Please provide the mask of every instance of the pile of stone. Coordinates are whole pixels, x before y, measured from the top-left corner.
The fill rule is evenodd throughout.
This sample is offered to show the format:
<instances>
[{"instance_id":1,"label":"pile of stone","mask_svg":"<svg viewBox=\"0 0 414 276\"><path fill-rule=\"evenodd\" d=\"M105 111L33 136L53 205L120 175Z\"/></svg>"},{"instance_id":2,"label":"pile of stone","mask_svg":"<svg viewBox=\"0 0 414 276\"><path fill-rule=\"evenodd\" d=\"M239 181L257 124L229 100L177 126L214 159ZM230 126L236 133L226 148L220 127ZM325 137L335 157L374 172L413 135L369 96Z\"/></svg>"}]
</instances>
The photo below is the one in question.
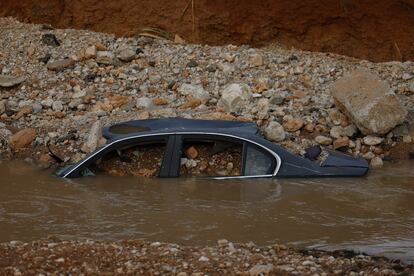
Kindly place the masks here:
<instances>
[{"instance_id":1,"label":"pile of stone","mask_svg":"<svg viewBox=\"0 0 414 276\"><path fill-rule=\"evenodd\" d=\"M414 62L373 63L330 54L314 53L271 47L260 49L232 45L219 47L179 44L165 40L156 40L144 37L116 38L111 35L77 30L51 30L41 25L23 24L9 18L1 18L0 23L0 120L0 147L3 158L19 155L47 161L47 146L51 146L69 162L75 162L104 142L100 137L100 126L129 119L167 117L174 117L255 121L267 138L298 154L304 154L306 148L317 145L346 152L369 160L374 167L381 167L384 161L393 158L393 150L403 147L407 154L413 150L414 128L410 119L414 106Z\"/></svg>"},{"instance_id":2,"label":"pile of stone","mask_svg":"<svg viewBox=\"0 0 414 276\"><path fill-rule=\"evenodd\" d=\"M187 247L171 244L156 242L151 243L138 240L125 241L116 243L87 241L83 242L48 240L43 240L26 243L16 241L0 244L0 274L4 275L75 274L158 275L177 275L181 276L192 275L249 275L253 276L266 275L410 275L414 272L412 267L398 262L393 262L387 259L348 252L297 251L278 244L265 247L259 247L252 243L244 244L235 244L222 238L216 246L206 247Z\"/></svg>"}]
</instances>

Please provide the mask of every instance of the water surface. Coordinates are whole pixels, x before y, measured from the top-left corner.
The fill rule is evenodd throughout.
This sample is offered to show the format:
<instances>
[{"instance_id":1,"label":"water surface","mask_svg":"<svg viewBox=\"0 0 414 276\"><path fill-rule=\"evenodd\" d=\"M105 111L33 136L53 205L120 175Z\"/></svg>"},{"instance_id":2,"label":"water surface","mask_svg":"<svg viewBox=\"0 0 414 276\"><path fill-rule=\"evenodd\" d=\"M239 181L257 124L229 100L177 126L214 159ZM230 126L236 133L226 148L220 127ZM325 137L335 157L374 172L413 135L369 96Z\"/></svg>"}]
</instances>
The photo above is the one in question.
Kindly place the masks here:
<instances>
[{"instance_id":1,"label":"water surface","mask_svg":"<svg viewBox=\"0 0 414 276\"><path fill-rule=\"evenodd\" d=\"M312 247L324 249L350 249L414 262L414 162L390 165L363 178L259 180L235 180L219 181L195 179L146 179L106 177L102 176L85 178L68 181L56 178L48 171L43 171L20 162L4 162L0 162L0 241L22 240L28 241L54 235L64 239L95 239L102 240L143 239L178 243L188 245L211 245L223 238L236 242L254 242L259 245L282 243L299 247Z\"/></svg>"}]
</instances>

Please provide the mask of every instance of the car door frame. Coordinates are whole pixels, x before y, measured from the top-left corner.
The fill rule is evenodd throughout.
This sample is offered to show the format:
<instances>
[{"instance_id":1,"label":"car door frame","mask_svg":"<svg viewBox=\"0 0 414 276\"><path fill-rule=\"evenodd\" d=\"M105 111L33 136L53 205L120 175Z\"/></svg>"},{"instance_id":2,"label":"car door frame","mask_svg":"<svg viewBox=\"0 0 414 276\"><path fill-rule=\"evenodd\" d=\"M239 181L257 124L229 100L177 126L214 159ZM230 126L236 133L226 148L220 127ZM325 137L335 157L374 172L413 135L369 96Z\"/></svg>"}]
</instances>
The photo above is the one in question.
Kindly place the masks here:
<instances>
[{"instance_id":1,"label":"car door frame","mask_svg":"<svg viewBox=\"0 0 414 276\"><path fill-rule=\"evenodd\" d=\"M246 160L245 160L247 153L247 147L252 146L258 149L263 152L268 153L274 158L274 172L272 173L261 175L253 175L245 176L247 175L233 176L223 176L201 177L202 178L214 179L218 180L231 179L264 178L271 178L275 177L280 169L281 165L281 159L279 155L270 149L252 140L234 135L222 133L204 132L184 132L182 133L176 133L175 144L175 152L171 160L170 173L170 177L178 177L180 176L179 172L180 168L181 158L183 151L183 142L185 138L191 137L191 139L195 139L200 138L215 140L214 137L219 137L218 141L219 140L225 140L237 143L242 144L242 163L241 174L244 173Z\"/></svg>"}]
</instances>

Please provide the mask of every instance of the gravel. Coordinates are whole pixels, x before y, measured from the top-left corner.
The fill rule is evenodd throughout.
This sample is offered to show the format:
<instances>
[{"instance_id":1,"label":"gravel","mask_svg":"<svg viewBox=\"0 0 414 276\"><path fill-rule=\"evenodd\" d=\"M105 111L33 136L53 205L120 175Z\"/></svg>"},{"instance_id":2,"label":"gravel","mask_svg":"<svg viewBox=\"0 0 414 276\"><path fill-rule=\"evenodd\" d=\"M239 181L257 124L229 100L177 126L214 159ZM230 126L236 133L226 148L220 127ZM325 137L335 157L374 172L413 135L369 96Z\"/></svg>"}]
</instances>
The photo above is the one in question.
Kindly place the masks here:
<instances>
[{"instance_id":1,"label":"gravel","mask_svg":"<svg viewBox=\"0 0 414 276\"><path fill-rule=\"evenodd\" d=\"M226 240L219 240L216 246L205 247L183 246L158 242L149 242L138 240L131 240L116 242L80 241L59 241L53 238L25 243L16 241L0 244L0 275L29 275L70 274L79 275L84 274L127 275L265 275L409 275L414 272L413 267L408 265L378 257L373 257L348 251L325 252L321 251L299 251L275 244L271 246L259 247L252 243L244 244L235 244Z\"/></svg>"}]
</instances>

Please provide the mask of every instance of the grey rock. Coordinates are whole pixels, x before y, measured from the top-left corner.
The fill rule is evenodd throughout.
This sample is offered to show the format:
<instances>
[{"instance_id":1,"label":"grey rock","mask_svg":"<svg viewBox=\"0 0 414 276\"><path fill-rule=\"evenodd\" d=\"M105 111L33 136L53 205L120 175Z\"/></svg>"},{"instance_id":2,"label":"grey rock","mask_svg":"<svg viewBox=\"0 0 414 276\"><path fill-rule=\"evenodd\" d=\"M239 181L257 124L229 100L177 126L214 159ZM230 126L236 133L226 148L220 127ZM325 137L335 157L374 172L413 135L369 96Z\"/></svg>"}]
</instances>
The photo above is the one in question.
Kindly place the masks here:
<instances>
[{"instance_id":1,"label":"grey rock","mask_svg":"<svg viewBox=\"0 0 414 276\"><path fill-rule=\"evenodd\" d=\"M1 115L6 112L6 100L1 100L0 103L0 115Z\"/></svg>"},{"instance_id":2,"label":"grey rock","mask_svg":"<svg viewBox=\"0 0 414 276\"><path fill-rule=\"evenodd\" d=\"M394 92L392 92L388 84L375 75L365 70L358 69L336 81L333 87L332 94L339 108L348 115L363 134L385 134L391 130L397 125L402 123L407 115L407 111L400 103Z\"/></svg>"},{"instance_id":3,"label":"grey rock","mask_svg":"<svg viewBox=\"0 0 414 276\"><path fill-rule=\"evenodd\" d=\"M119 49L117 55L118 59L124 62L129 62L135 59L136 55L136 51L134 50L130 47L126 46Z\"/></svg>"},{"instance_id":4,"label":"grey rock","mask_svg":"<svg viewBox=\"0 0 414 276\"><path fill-rule=\"evenodd\" d=\"M184 96L191 97L194 99L198 99L204 101L206 101L210 99L210 94L206 91L204 89L201 85L186 84L182 84L178 89L178 92L182 95Z\"/></svg>"},{"instance_id":5,"label":"grey rock","mask_svg":"<svg viewBox=\"0 0 414 276\"><path fill-rule=\"evenodd\" d=\"M32 106L32 110L33 114L37 114L41 112L43 107L42 106L42 105L38 103L34 103Z\"/></svg>"},{"instance_id":6,"label":"grey rock","mask_svg":"<svg viewBox=\"0 0 414 276\"><path fill-rule=\"evenodd\" d=\"M63 108L63 103L60 101L54 101L52 105L52 110L53 110L58 112L63 111L64 107Z\"/></svg>"},{"instance_id":7,"label":"grey rock","mask_svg":"<svg viewBox=\"0 0 414 276\"><path fill-rule=\"evenodd\" d=\"M235 83L231 84L224 88L219 104L224 107L226 112L238 112L244 108L245 108L247 104L250 100L252 96L250 92L249 86L245 84L239 84Z\"/></svg>"},{"instance_id":8,"label":"grey rock","mask_svg":"<svg viewBox=\"0 0 414 276\"><path fill-rule=\"evenodd\" d=\"M282 125L275 121L271 121L265 129L264 132L265 136L269 139L276 142L280 142L286 139L286 134Z\"/></svg>"},{"instance_id":9,"label":"grey rock","mask_svg":"<svg viewBox=\"0 0 414 276\"><path fill-rule=\"evenodd\" d=\"M65 59L47 63L47 68L52 71L63 71L64 69L71 68L75 63L75 61L74 60L70 58L67 58Z\"/></svg>"},{"instance_id":10,"label":"grey rock","mask_svg":"<svg viewBox=\"0 0 414 276\"><path fill-rule=\"evenodd\" d=\"M0 87L8 88L16 86L20 84L25 81L26 78L22 76L21 77L17 77L5 75L0 75Z\"/></svg>"},{"instance_id":11,"label":"grey rock","mask_svg":"<svg viewBox=\"0 0 414 276\"><path fill-rule=\"evenodd\" d=\"M372 158L370 162L370 166L373 168L379 168L383 167L383 160L379 157L375 157L373 158Z\"/></svg>"},{"instance_id":12,"label":"grey rock","mask_svg":"<svg viewBox=\"0 0 414 276\"><path fill-rule=\"evenodd\" d=\"M136 107L139 109L149 109L154 107L153 101L150 98L146 97L141 97L137 99L136 103Z\"/></svg>"},{"instance_id":13,"label":"grey rock","mask_svg":"<svg viewBox=\"0 0 414 276\"><path fill-rule=\"evenodd\" d=\"M109 51L99 51L97 52L96 61L97 63L105 65L110 65L114 64L115 60L115 57L113 53Z\"/></svg>"},{"instance_id":14,"label":"grey rock","mask_svg":"<svg viewBox=\"0 0 414 276\"><path fill-rule=\"evenodd\" d=\"M82 151L86 153L89 153L93 151L98 147L99 141L102 135L102 130L101 123L100 121L96 121L92 126L89 133L86 141L82 147Z\"/></svg>"}]
</instances>

